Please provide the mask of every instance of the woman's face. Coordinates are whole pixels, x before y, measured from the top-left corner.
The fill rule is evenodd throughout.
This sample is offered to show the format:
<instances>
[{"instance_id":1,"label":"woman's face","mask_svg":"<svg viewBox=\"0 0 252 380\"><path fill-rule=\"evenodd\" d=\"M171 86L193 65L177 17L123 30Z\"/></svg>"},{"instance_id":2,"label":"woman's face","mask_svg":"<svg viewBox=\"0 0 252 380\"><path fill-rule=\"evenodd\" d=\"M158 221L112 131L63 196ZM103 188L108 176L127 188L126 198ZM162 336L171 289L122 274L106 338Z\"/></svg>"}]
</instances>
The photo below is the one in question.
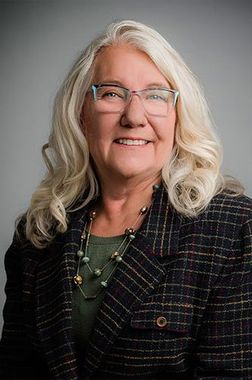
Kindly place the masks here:
<instances>
[{"instance_id":1,"label":"woman's face","mask_svg":"<svg viewBox=\"0 0 252 380\"><path fill-rule=\"evenodd\" d=\"M173 148L176 116L176 112L173 106L166 116L151 116L146 113L141 100L138 95L133 95L130 102L122 113L100 112L99 105L99 100L94 101L91 93L88 93L83 109L84 131L96 169L101 180L117 178L126 179L135 178L141 181L160 177L162 167L169 157ZM131 90L139 90L152 87L170 87L166 79L146 54L129 45L120 45L106 48L96 59L95 68L94 84L109 83L118 84Z\"/></svg>"}]
</instances>

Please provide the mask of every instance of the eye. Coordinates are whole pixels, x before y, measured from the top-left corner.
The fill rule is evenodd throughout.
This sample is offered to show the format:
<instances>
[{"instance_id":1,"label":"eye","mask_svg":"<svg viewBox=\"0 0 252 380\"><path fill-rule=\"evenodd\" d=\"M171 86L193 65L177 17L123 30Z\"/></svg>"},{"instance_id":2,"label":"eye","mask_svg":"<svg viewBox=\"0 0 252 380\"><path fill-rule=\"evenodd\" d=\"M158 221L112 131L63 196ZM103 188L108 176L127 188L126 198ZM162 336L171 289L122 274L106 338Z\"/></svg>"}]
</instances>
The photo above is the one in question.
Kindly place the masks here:
<instances>
[{"instance_id":1,"label":"eye","mask_svg":"<svg viewBox=\"0 0 252 380\"><path fill-rule=\"evenodd\" d=\"M106 92L101 96L104 97L110 97L113 98L120 97L122 96L118 93L110 91L111 92Z\"/></svg>"},{"instance_id":2,"label":"eye","mask_svg":"<svg viewBox=\"0 0 252 380\"><path fill-rule=\"evenodd\" d=\"M120 87L106 86L105 85L98 88L97 94L99 99L109 100L112 101L123 100L125 99L125 95L123 89L119 88Z\"/></svg>"},{"instance_id":3,"label":"eye","mask_svg":"<svg viewBox=\"0 0 252 380\"><path fill-rule=\"evenodd\" d=\"M165 100L162 96L155 94L151 95L147 98L154 100Z\"/></svg>"},{"instance_id":4,"label":"eye","mask_svg":"<svg viewBox=\"0 0 252 380\"><path fill-rule=\"evenodd\" d=\"M146 100L155 101L159 102L159 101L163 102L167 102L167 93L161 90L149 90L146 92L146 96L145 98Z\"/></svg>"}]
</instances>

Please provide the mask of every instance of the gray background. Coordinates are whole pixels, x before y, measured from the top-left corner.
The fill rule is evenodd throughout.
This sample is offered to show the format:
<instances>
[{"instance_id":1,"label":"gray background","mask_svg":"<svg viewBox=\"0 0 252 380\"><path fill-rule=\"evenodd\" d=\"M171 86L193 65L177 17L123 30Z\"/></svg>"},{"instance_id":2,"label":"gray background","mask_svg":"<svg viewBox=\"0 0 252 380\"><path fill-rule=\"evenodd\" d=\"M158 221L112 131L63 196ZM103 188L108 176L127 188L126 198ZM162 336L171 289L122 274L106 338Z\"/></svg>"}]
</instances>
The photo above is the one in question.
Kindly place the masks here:
<instances>
[{"instance_id":1,"label":"gray background","mask_svg":"<svg viewBox=\"0 0 252 380\"><path fill-rule=\"evenodd\" d=\"M30 197L45 171L40 152L41 145L46 142L49 131L53 99L57 89L68 70L73 60L87 43L107 24L116 19L129 18L144 22L157 29L181 54L202 83L220 136L223 142L225 153L223 167L223 172L236 176L246 186L248 195L252 196L252 178L251 174L252 158L251 146L252 140L251 124L252 112L252 2L244 0L124 0L114 0L24 1L0 1L0 37L1 41L0 80L0 136L1 179L0 194L0 311L3 307L5 275L3 265L4 254L11 241L14 228L14 220L28 205Z\"/></svg>"}]
</instances>

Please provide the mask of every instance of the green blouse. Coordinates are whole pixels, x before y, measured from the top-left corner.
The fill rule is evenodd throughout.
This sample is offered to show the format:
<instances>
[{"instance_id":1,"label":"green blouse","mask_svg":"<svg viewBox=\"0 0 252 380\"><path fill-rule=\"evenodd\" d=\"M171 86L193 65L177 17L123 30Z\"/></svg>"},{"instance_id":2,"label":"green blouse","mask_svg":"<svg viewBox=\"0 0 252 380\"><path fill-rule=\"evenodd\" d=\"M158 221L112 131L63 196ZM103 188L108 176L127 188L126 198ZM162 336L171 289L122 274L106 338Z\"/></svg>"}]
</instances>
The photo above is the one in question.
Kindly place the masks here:
<instances>
[{"instance_id":1,"label":"green blouse","mask_svg":"<svg viewBox=\"0 0 252 380\"><path fill-rule=\"evenodd\" d=\"M87 296L91 296L98 293L97 297L93 299L85 299L83 295L77 286L73 293L73 329L75 338L78 346L81 350L85 351L89 337L94 325L95 319L103 299L105 292L103 289L99 292L101 288L100 283L106 279L116 264L112 260L99 277L95 277L88 269L87 265L82 264L80 268L80 275L82 276L83 280L82 288ZM91 259L89 263L92 270L96 268L102 268L109 260L112 253L116 251L126 235L111 237L100 237L92 235L90 237L88 249L88 257Z\"/></svg>"}]
</instances>

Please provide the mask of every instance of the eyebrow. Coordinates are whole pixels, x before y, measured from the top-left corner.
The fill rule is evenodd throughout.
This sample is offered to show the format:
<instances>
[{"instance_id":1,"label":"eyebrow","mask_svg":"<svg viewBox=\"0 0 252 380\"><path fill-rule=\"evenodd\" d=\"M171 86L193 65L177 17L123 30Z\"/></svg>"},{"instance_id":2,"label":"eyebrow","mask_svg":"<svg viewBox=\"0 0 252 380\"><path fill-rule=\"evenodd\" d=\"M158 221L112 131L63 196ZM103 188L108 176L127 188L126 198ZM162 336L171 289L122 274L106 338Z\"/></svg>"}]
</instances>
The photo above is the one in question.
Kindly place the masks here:
<instances>
[{"instance_id":1,"label":"eyebrow","mask_svg":"<svg viewBox=\"0 0 252 380\"><path fill-rule=\"evenodd\" d=\"M168 83L156 82L150 82L143 88L156 88L154 87L163 88L171 88L171 87ZM112 84L118 85L122 87L127 88L121 81L110 79L106 79L98 82L100 84L109 84L114 85Z\"/></svg>"},{"instance_id":2,"label":"eyebrow","mask_svg":"<svg viewBox=\"0 0 252 380\"><path fill-rule=\"evenodd\" d=\"M149 83L147 87L155 87L168 88L170 87L169 83L159 82L153 82Z\"/></svg>"}]
</instances>

